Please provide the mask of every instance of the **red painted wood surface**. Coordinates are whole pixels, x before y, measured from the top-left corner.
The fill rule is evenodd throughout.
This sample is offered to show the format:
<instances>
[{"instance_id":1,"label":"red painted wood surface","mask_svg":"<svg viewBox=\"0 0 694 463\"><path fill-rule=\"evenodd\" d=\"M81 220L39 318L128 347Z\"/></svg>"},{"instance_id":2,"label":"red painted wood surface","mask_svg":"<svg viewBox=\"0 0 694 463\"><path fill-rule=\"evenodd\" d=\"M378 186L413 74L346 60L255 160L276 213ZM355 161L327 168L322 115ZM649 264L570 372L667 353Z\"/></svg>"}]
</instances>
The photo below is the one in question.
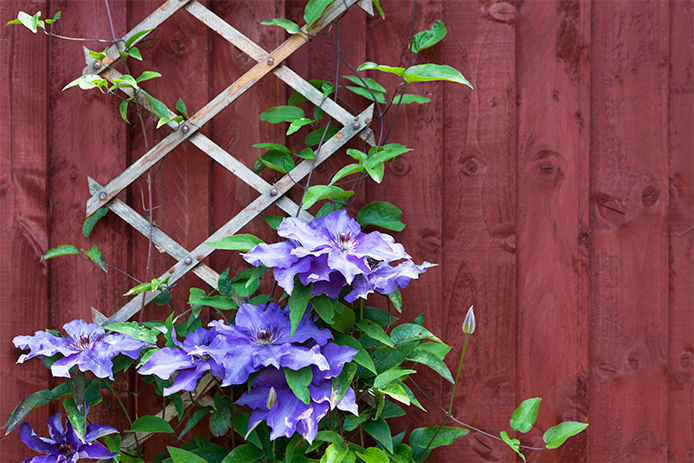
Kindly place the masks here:
<instances>
[{"instance_id":1,"label":"red painted wood surface","mask_svg":"<svg viewBox=\"0 0 694 463\"><path fill-rule=\"evenodd\" d=\"M541 2L418 0L416 29L428 27L440 17L450 32L442 44L421 53L417 62L447 63L459 69L475 86L475 91L453 84L414 84L407 90L433 98L430 104L403 106L388 141L405 143L415 149L390 165L382 185L368 184L354 200L353 210L372 200L389 200L402 208L407 228L396 236L416 259L439 263L404 291L406 319L424 311L428 326L454 346L449 364L453 371L463 338L460 327L468 306L475 303L478 326L470 344L453 409L456 418L494 434L507 429L511 411L526 397L543 396L536 432L520 436L524 444L542 446L541 431L562 420L590 421L588 431L556 451L527 452L529 461L694 461L694 257L694 35L692 0L595 2L554 0ZM60 91L83 67L82 43L51 40L15 26L0 29L3 110L0 162L0 273L1 391L0 414L4 416L26 393L51 386L46 370L35 361L16 367L11 338L78 318L88 318L91 305L110 315L128 299L121 296L134 283L111 269L107 275L75 257L40 263L38 258L49 247L67 242L88 248L80 232L89 175L104 184L144 152L143 133L132 110L130 129L120 119L117 100L75 89ZM133 73L148 68L164 74L144 87L172 108L181 96L192 114L254 64L252 60L182 11L139 46L145 63L132 63ZM157 225L188 248L196 246L257 194L186 142L167 158L153 181L153 217ZM202 130L211 139L250 166L260 151L251 144L284 139L284 128L257 120L259 112L283 102L292 91L270 74ZM412 1L381 0L388 19L368 18L355 7L340 22L341 51L353 66L367 60L394 65L407 63ZM300 21L303 1L209 1L212 10L269 51L287 36L279 28L259 26L261 20L284 16ZM0 2L0 20L7 22L19 11L64 11L56 32L85 37L112 37L103 1ZM96 227L91 241L100 246L107 261L144 280L148 241L111 214ZM475 431L452 446L432 455L432 461L516 461L515 455L506 445ZM333 79L336 61L329 38L315 38L288 61L305 79ZM120 36L160 4L109 0L116 36ZM176 287L170 308L146 308L147 320L185 311L189 286L205 286L192 274ZM17 461L30 455L15 432L0 440L0 461ZM450 389L433 375L422 372L419 384L436 400L447 405ZM393 426L399 430L438 423L442 415L422 397L429 411ZM139 180L120 197L142 213L147 204L146 182ZM217 253L208 261L218 271L243 265L237 255ZM154 248L148 278L156 277L174 261ZM150 395L137 401L122 393L132 412L144 413L157 407ZM342 157L317 170L316 181L324 180L347 161ZM33 413L31 421L43 435L50 406ZM166 133L145 117L149 147ZM339 96L357 112L367 104L341 88ZM260 219L243 230L273 239Z\"/></svg>"}]
</instances>

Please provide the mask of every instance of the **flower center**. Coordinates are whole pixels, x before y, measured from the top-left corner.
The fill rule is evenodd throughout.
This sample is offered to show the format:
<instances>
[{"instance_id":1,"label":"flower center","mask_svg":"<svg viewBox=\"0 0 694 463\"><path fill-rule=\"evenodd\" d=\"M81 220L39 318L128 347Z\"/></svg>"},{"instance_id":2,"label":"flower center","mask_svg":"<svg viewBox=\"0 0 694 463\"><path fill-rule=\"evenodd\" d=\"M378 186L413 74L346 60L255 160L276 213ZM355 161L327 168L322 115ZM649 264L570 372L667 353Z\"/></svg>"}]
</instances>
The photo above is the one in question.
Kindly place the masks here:
<instances>
[{"instance_id":1,"label":"flower center","mask_svg":"<svg viewBox=\"0 0 694 463\"><path fill-rule=\"evenodd\" d=\"M356 237L348 233L341 233L337 236L336 241L340 249L350 251L355 247L356 243Z\"/></svg>"},{"instance_id":2,"label":"flower center","mask_svg":"<svg viewBox=\"0 0 694 463\"><path fill-rule=\"evenodd\" d=\"M367 264L369 267L369 268L373 270L374 268L380 261L377 260L369 256L367 256L366 259Z\"/></svg>"},{"instance_id":3,"label":"flower center","mask_svg":"<svg viewBox=\"0 0 694 463\"><path fill-rule=\"evenodd\" d=\"M72 345L77 349L83 351L92 347L95 343L101 339L102 335L95 335L91 336L87 335L72 340Z\"/></svg>"},{"instance_id":4,"label":"flower center","mask_svg":"<svg viewBox=\"0 0 694 463\"><path fill-rule=\"evenodd\" d=\"M71 456L74 454L74 450L70 444L64 442L59 445L59 449L58 450L60 455L67 456Z\"/></svg>"},{"instance_id":5,"label":"flower center","mask_svg":"<svg viewBox=\"0 0 694 463\"><path fill-rule=\"evenodd\" d=\"M263 330L258 331L255 335L255 343L258 345L268 345L274 343L278 337L276 333L271 330Z\"/></svg>"}]
</instances>

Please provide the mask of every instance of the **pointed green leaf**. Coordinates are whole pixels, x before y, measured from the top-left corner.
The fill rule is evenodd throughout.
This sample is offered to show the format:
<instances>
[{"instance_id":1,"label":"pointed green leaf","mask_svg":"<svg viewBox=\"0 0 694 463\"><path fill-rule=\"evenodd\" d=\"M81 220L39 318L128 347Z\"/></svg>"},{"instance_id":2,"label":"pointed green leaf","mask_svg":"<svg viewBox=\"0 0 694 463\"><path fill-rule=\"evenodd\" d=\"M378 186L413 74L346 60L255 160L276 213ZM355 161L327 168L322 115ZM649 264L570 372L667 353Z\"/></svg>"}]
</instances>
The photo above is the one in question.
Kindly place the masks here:
<instances>
[{"instance_id":1,"label":"pointed green leaf","mask_svg":"<svg viewBox=\"0 0 694 463\"><path fill-rule=\"evenodd\" d=\"M297 24L290 20L283 18L276 18L274 19L266 20L261 22L262 25L278 26L284 29L291 34L296 34L300 33L300 28Z\"/></svg>"},{"instance_id":2,"label":"pointed green leaf","mask_svg":"<svg viewBox=\"0 0 694 463\"><path fill-rule=\"evenodd\" d=\"M307 405L309 404L311 400L308 385L310 384L313 377L312 371L310 365L299 370L293 370L285 367L284 370L285 376L287 383L297 398Z\"/></svg>"},{"instance_id":3,"label":"pointed green leaf","mask_svg":"<svg viewBox=\"0 0 694 463\"><path fill-rule=\"evenodd\" d=\"M139 87L137 82L134 77L131 76L131 75L125 74L113 79L113 82L119 84L127 84L124 86L129 86L136 89Z\"/></svg>"},{"instance_id":4,"label":"pointed green leaf","mask_svg":"<svg viewBox=\"0 0 694 463\"><path fill-rule=\"evenodd\" d=\"M354 194L354 191L346 191L336 186L322 185L316 185L309 188L306 192L301 208L304 209L308 209L316 203L317 201L325 199L334 199L340 201L344 200L350 197Z\"/></svg>"},{"instance_id":5,"label":"pointed green leaf","mask_svg":"<svg viewBox=\"0 0 694 463\"><path fill-rule=\"evenodd\" d=\"M276 230L284 219L284 217L282 216L275 216L264 214L260 214L263 219L269 226L275 230Z\"/></svg>"},{"instance_id":6,"label":"pointed green leaf","mask_svg":"<svg viewBox=\"0 0 694 463\"><path fill-rule=\"evenodd\" d=\"M358 164L354 163L343 167L334 175L329 184L332 185L339 180L346 176L364 171L363 167Z\"/></svg>"},{"instance_id":7,"label":"pointed green leaf","mask_svg":"<svg viewBox=\"0 0 694 463\"><path fill-rule=\"evenodd\" d=\"M432 427L417 428L412 431L409 440L410 445L425 448L429 445L429 449L433 449L442 446L446 446L451 444L457 439L464 436L469 433L469 430L457 427L444 426L439 429L439 426L430 426Z\"/></svg>"},{"instance_id":8,"label":"pointed green leaf","mask_svg":"<svg viewBox=\"0 0 694 463\"><path fill-rule=\"evenodd\" d=\"M424 49L431 47L441 41L447 35L447 30L444 24L441 20L436 20L430 29L419 32L413 36L411 50L416 53Z\"/></svg>"},{"instance_id":9,"label":"pointed green leaf","mask_svg":"<svg viewBox=\"0 0 694 463\"><path fill-rule=\"evenodd\" d=\"M89 237L93 229L97 222L107 214L109 210L108 208L100 208L93 214L87 218L83 224L82 230L84 237Z\"/></svg>"},{"instance_id":10,"label":"pointed green leaf","mask_svg":"<svg viewBox=\"0 0 694 463\"><path fill-rule=\"evenodd\" d=\"M140 325L136 322L132 321L130 322L126 322L106 325L102 327L103 329L124 334L139 340L155 344L157 341L159 331L147 328Z\"/></svg>"},{"instance_id":11,"label":"pointed green leaf","mask_svg":"<svg viewBox=\"0 0 694 463\"><path fill-rule=\"evenodd\" d=\"M345 88L350 91L371 101L376 101L380 103L385 103L385 93L374 92L374 91L370 92L366 88L362 87L350 86L346 86Z\"/></svg>"},{"instance_id":12,"label":"pointed green leaf","mask_svg":"<svg viewBox=\"0 0 694 463\"><path fill-rule=\"evenodd\" d=\"M428 63L430 64L424 64L412 66L403 71L403 76L404 80L409 83L413 82L428 81L450 81L466 85L473 89L472 84L457 70L451 66L434 64Z\"/></svg>"},{"instance_id":13,"label":"pointed green leaf","mask_svg":"<svg viewBox=\"0 0 694 463\"><path fill-rule=\"evenodd\" d=\"M238 445L220 462L223 463L253 463L261 459L264 455L262 450L253 444L249 443Z\"/></svg>"},{"instance_id":14,"label":"pointed green leaf","mask_svg":"<svg viewBox=\"0 0 694 463\"><path fill-rule=\"evenodd\" d=\"M394 97L394 103L406 104L415 103L422 104L427 103L431 101L430 99L420 95L414 94L402 94L404 95Z\"/></svg>"},{"instance_id":15,"label":"pointed green leaf","mask_svg":"<svg viewBox=\"0 0 694 463\"><path fill-rule=\"evenodd\" d=\"M63 401L63 405L68 419L70 422L77 437L84 441L86 432L86 416L78 410L78 408L73 397L66 397Z\"/></svg>"},{"instance_id":16,"label":"pointed green leaf","mask_svg":"<svg viewBox=\"0 0 694 463\"><path fill-rule=\"evenodd\" d=\"M295 332L306 310L312 290L313 285L311 283L307 286L302 285L297 279L289 299L288 303L291 328L290 340Z\"/></svg>"},{"instance_id":17,"label":"pointed green leaf","mask_svg":"<svg viewBox=\"0 0 694 463\"><path fill-rule=\"evenodd\" d=\"M181 98L179 98L176 103L175 107L177 111L181 114L182 114L185 119L188 119L189 117L187 110L187 108L184 102Z\"/></svg>"},{"instance_id":18,"label":"pointed green leaf","mask_svg":"<svg viewBox=\"0 0 694 463\"><path fill-rule=\"evenodd\" d=\"M252 234L238 234L226 237L221 240L206 243L207 246L216 249L248 251L255 247L256 245L264 242Z\"/></svg>"},{"instance_id":19,"label":"pointed green leaf","mask_svg":"<svg viewBox=\"0 0 694 463\"><path fill-rule=\"evenodd\" d=\"M319 19L323 12L334 0L309 0L305 7L304 12L304 19L307 25L311 25L318 19Z\"/></svg>"},{"instance_id":20,"label":"pointed green leaf","mask_svg":"<svg viewBox=\"0 0 694 463\"><path fill-rule=\"evenodd\" d=\"M510 420L510 425L512 429L523 433L530 431L537 418L541 398L532 398L523 401L517 409L513 413Z\"/></svg>"},{"instance_id":21,"label":"pointed green leaf","mask_svg":"<svg viewBox=\"0 0 694 463\"><path fill-rule=\"evenodd\" d=\"M567 439L581 432L588 427L588 423L584 423L572 421L568 421L559 424L548 429L543 435L543 439L546 444L546 448L551 449L556 448L563 444Z\"/></svg>"},{"instance_id":22,"label":"pointed green leaf","mask_svg":"<svg viewBox=\"0 0 694 463\"><path fill-rule=\"evenodd\" d=\"M167 446L167 450L171 456L173 463L209 463L205 459L189 451L179 448Z\"/></svg>"},{"instance_id":23,"label":"pointed green leaf","mask_svg":"<svg viewBox=\"0 0 694 463\"><path fill-rule=\"evenodd\" d=\"M363 453L357 451L356 454L366 463L389 463L389 459L387 455L381 450L375 447L370 447L365 449Z\"/></svg>"},{"instance_id":24,"label":"pointed green leaf","mask_svg":"<svg viewBox=\"0 0 694 463\"><path fill-rule=\"evenodd\" d=\"M206 406L197 410L191 415L182 431L178 436L179 440L187 433L198 423L214 408L210 406Z\"/></svg>"},{"instance_id":25,"label":"pointed green leaf","mask_svg":"<svg viewBox=\"0 0 694 463\"><path fill-rule=\"evenodd\" d=\"M173 433L173 430L170 424L165 420L157 416L145 415L133 422L130 430L126 431L127 432L163 433Z\"/></svg>"},{"instance_id":26,"label":"pointed green leaf","mask_svg":"<svg viewBox=\"0 0 694 463\"><path fill-rule=\"evenodd\" d=\"M523 460L525 463L526 459L525 457L520 451L520 441L517 439L511 439L505 431L501 431L500 435L504 442L516 452Z\"/></svg>"},{"instance_id":27,"label":"pointed green leaf","mask_svg":"<svg viewBox=\"0 0 694 463\"><path fill-rule=\"evenodd\" d=\"M128 38L124 43L124 47L125 49L129 49L139 38L152 31L154 29L148 29L146 30L140 31L135 33Z\"/></svg>"},{"instance_id":28,"label":"pointed green leaf","mask_svg":"<svg viewBox=\"0 0 694 463\"><path fill-rule=\"evenodd\" d=\"M423 364L435 371L443 378L451 383L455 383L450 371L444 362L431 353L426 350L418 349L422 346L418 346L408 355L407 360Z\"/></svg>"},{"instance_id":29,"label":"pointed green leaf","mask_svg":"<svg viewBox=\"0 0 694 463\"><path fill-rule=\"evenodd\" d=\"M287 173L294 169L295 163L291 155L284 152L271 150L266 152L261 156L260 161L267 167L282 173Z\"/></svg>"},{"instance_id":30,"label":"pointed green leaf","mask_svg":"<svg viewBox=\"0 0 694 463\"><path fill-rule=\"evenodd\" d=\"M89 259L105 272L108 272L107 267L104 260L101 252L97 246L93 245L89 251L82 249L81 251L85 253Z\"/></svg>"},{"instance_id":31,"label":"pointed green leaf","mask_svg":"<svg viewBox=\"0 0 694 463\"><path fill-rule=\"evenodd\" d=\"M402 211L391 203L380 201L376 201L368 204L361 208L357 216L357 220L361 226L373 225L397 232L401 231L405 228L405 224L401 221ZM396 307L399 311L401 307L401 300L400 307Z\"/></svg>"},{"instance_id":32,"label":"pointed green leaf","mask_svg":"<svg viewBox=\"0 0 694 463\"><path fill-rule=\"evenodd\" d=\"M399 368L395 367L387 370L377 376L374 380L374 387L381 389L392 382L396 380L400 380L405 379L411 374L416 373L416 370Z\"/></svg>"},{"instance_id":33,"label":"pointed green leaf","mask_svg":"<svg viewBox=\"0 0 694 463\"><path fill-rule=\"evenodd\" d=\"M304 111L300 108L296 106L277 106L269 109L260 114L260 120L272 123L290 122L304 117Z\"/></svg>"},{"instance_id":34,"label":"pointed green leaf","mask_svg":"<svg viewBox=\"0 0 694 463\"><path fill-rule=\"evenodd\" d=\"M138 48L134 47L126 51L128 56L129 54L129 56L140 61L142 61L142 57Z\"/></svg>"},{"instance_id":35,"label":"pointed green leaf","mask_svg":"<svg viewBox=\"0 0 694 463\"><path fill-rule=\"evenodd\" d=\"M344 334L340 334L335 337L335 343L339 345L350 347L358 351L353 360L357 364L362 366L375 374L378 374L372 359L368 353L361 344L360 342L353 337Z\"/></svg>"},{"instance_id":36,"label":"pointed green leaf","mask_svg":"<svg viewBox=\"0 0 694 463\"><path fill-rule=\"evenodd\" d=\"M41 261L64 255L73 255L81 253L78 248L74 246L70 245L61 245L50 249L41 257Z\"/></svg>"},{"instance_id":37,"label":"pointed green leaf","mask_svg":"<svg viewBox=\"0 0 694 463\"><path fill-rule=\"evenodd\" d=\"M214 307L223 310L231 310L238 309L238 305L232 298L220 295L210 296L205 295L204 291L199 290L194 293L193 290L198 288L191 288L191 290L188 303L192 306L196 305Z\"/></svg>"},{"instance_id":38,"label":"pointed green leaf","mask_svg":"<svg viewBox=\"0 0 694 463\"><path fill-rule=\"evenodd\" d=\"M389 347L394 347L393 343L383 329L378 325L370 320L365 319L359 320L356 324L366 335Z\"/></svg>"},{"instance_id":39,"label":"pointed green leaf","mask_svg":"<svg viewBox=\"0 0 694 463\"><path fill-rule=\"evenodd\" d=\"M22 399L14 408L9 415L3 427L7 428L5 435L9 434L13 429L23 422L26 416L34 409L42 405L49 403L54 397L51 391L47 390L40 390L29 395Z\"/></svg>"},{"instance_id":40,"label":"pointed green leaf","mask_svg":"<svg viewBox=\"0 0 694 463\"><path fill-rule=\"evenodd\" d=\"M345 395L351 384L358 368L356 364L351 362L345 364L339 376L333 379L333 390L337 390L337 394L334 398L334 403L338 403L343 397Z\"/></svg>"},{"instance_id":41,"label":"pointed green leaf","mask_svg":"<svg viewBox=\"0 0 694 463\"><path fill-rule=\"evenodd\" d=\"M324 142L334 136L339 130L337 127L331 125L328 129L323 139L323 134L325 131L325 127L319 128L309 133L304 140L304 145L311 147L319 144L322 137Z\"/></svg>"},{"instance_id":42,"label":"pointed green leaf","mask_svg":"<svg viewBox=\"0 0 694 463\"><path fill-rule=\"evenodd\" d=\"M393 453L393 444L390 429L385 420L381 419L375 421L369 420L362 424L363 430L381 444L391 453Z\"/></svg>"},{"instance_id":43,"label":"pointed green leaf","mask_svg":"<svg viewBox=\"0 0 694 463\"><path fill-rule=\"evenodd\" d=\"M251 146L254 147L258 148L279 151L284 152L288 154L292 154L291 150L285 146L280 144L272 143L264 142L266 143L258 143Z\"/></svg>"},{"instance_id":44,"label":"pointed green leaf","mask_svg":"<svg viewBox=\"0 0 694 463\"><path fill-rule=\"evenodd\" d=\"M400 384L391 383L380 389L380 391L392 398L406 405L410 405L410 398Z\"/></svg>"},{"instance_id":45,"label":"pointed green leaf","mask_svg":"<svg viewBox=\"0 0 694 463\"><path fill-rule=\"evenodd\" d=\"M348 75L344 75L343 77L359 87L371 89L374 94L378 93L385 94L387 90L375 80L367 77L362 77L361 80L358 76Z\"/></svg>"},{"instance_id":46,"label":"pointed green leaf","mask_svg":"<svg viewBox=\"0 0 694 463\"><path fill-rule=\"evenodd\" d=\"M308 118L302 117L291 122L291 123L287 130L286 135L290 135L296 132L302 128L303 126L311 124L314 122L313 120Z\"/></svg>"},{"instance_id":47,"label":"pointed green leaf","mask_svg":"<svg viewBox=\"0 0 694 463\"><path fill-rule=\"evenodd\" d=\"M442 341L425 328L419 325L412 323L407 323L396 326L391 332L391 340L396 344L403 344L423 339L429 339L441 343Z\"/></svg>"},{"instance_id":48,"label":"pointed green leaf","mask_svg":"<svg viewBox=\"0 0 694 463\"><path fill-rule=\"evenodd\" d=\"M314 297L310 299L310 303L314 309L318 316L328 324L332 325L334 320L334 309L330 299L325 295L320 295Z\"/></svg>"},{"instance_id":49,"label":"pointed green leaf","mask_svg":"<svg viewBox=\"0 0 694 463\"><path fill-rule=\"evenodd\" d=\"M357 71L368 70L377 70L383 72L395 74L402 77L405 71L405 68L401 67L395 67L377 64L373 62L365 62L357 68Z\"/></svg>"},{"instance_id":50,"label":"pointed green leaf","mask_svg":"<svg viewBox=\"0 0 694 463\"><path fill-rule=\"evenodd\" d=\"M129 124L129 122L127 118L127 110L129 102L129 100L124 100L120 103L119 107L119 111L122 118L125 122Z\"/></svg>"},{"instance_id":51,"label":"pointed green leaf","mask_svg":"<svg viewBox=\"0 0 694 463\"><path fill-rule=\"evenodd\" d=\"M151 71L144 71L137 79L136 77L136 82L141 82L155 78L161 77L161 75L159 72ZM177 102L177 106L178 108L178 104ZM179 101L181 101L180 98Z\"/></svg>"}]
</instances>

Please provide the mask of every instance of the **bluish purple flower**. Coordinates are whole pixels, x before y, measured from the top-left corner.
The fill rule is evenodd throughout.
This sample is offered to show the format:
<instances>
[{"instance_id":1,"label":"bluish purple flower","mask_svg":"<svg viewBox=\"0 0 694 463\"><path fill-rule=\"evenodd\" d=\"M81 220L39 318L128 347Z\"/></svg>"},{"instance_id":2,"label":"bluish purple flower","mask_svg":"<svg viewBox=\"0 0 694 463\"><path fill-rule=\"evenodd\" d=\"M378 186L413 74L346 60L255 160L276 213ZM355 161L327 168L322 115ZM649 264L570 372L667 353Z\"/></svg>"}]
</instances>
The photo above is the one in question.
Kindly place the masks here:
<instances>
[{"instance_id":1,"label":"bluish purple flower","mask_svg":"<svg viewBox=\"0 0 694 463\"><path fill-rule=\"evenodd\" d=\"M94 459L111 458L119 455L117 453L113 453L100 443L93 441L103 436L118 432L116 428L94 424L87 426L86 431L85 441L81 440L74 431L69 420L65 423L67 427L63 429L61 413L57 413L47 420L50 438L40 437L35 434L30 424L25 422L20 427L20 438L29 448L46 455L30 457L23 463L50 463L75 462L82 458Z\"/></svg>"},{"instance_id":2,"label":"bluish purple flower","mask_svg":"<svg viewBox=\"0 0 694 463\"><path fill-rule=\"evenodd\" d=\"M326 344L332 335L329 329L319 329L307 313L298 325L294 335L290 339L291 325L288 311L273 302L261 305L243 304L237 312L234 325L228 325L220 321L211 322L210 326L214 326L219 334L220 341L227 346L227 353L223 360L225 370L224 385L244 383L250 374L269 366L277 368L287 367L296 370L311 365L321 370L329 370L329 363L320 350L320 346ZM299 345L308 341L315 341L315 345L310 348Z\"/></svg>"},{"instance_id":3,"label":"bluish purple flower","mask_svg":"<svg viewBox=\"0 0 694 463\"><path fill-rule=\"evenodd\" d=\"M54 362L51 366L52 375L60 377L70 377L69 370L76 365L81 372L91 371L96 376L102 378L108 377L113 381L112 360L117 354L122 354L134 359L138 357L142 348L151 344L120 333L113 333L107 334L102 328L82 320L75 320L62 325L68 337L57 336L44 331L38 331L32 336L17 336L12 340L16 347L30 352L19 357L17 364L37 356L42 357L50 357L60 353L64 357Z\"/></svg>"},{"instance_id":4,"label":"bluish purple flower","mask_svg":"<svg viewBox=\"0 0 694 463\"><path fill-rule=\"evenodd\" d=\"M331 410L335 408L358 415L358 410L353 389L349 388L342 398L338 400L337 391L332 388L332 378L339 375L345 363L351 361L357 351L348 347L330 343L322 347L321 351L329 361L330 368L322 371L312 366L313 378L309 385L310 403L306 404L297 398L286 383L284 371L273 368L264 369L254 380L251 390L243 394L236 403L243 405L247 405L253 409L249 422L249 432L260 422L265 420L271 429L270 440L283 436L290 437L296 432L300 433L308 442L312 442L317 433L319 421ZM270 396L274 400L267 400Z\"/></svg>"},{"instance_id":5,"label":"bluish purple flower","mask_svg":"<svg viewBox=\"0 0 694 463\"><path fill-rule=\"evenodd\" d=\"M182 343L177 340L174 332L172 337L177 347L165 347L153 353L144 365L137 371L141 374L146 375L154 374L163 379L169 379L174 373L178 372L172 385L164 389L164 395L169 395L181 390L194 391L198 380L206 371L210 371L214 376L222 378L226 375L222 362L224 355L230 351L230 347L221 341L217 331L214 327L209 330L200 328L188 334Z\"/></svg>"},{"instance_id":6,"label":"bluish purple flower","mask_svg":"<svg viewBox=\"0 0 694 463\"><path fill-rule=\"evenodd\" d=\"M347 211L339 210L307 223L292 217L285 219L278 228L278 235L289 240L274 244L260 244L245 254L243 259L255 266L262 264L268 267L274 267L274 276L280 286L290 295L293 290L295 277L298 276L303 285L313 284L313 295L325 294L332 298L337 298L344 286L356 284L358 289L351 292L354 301L357 297L365 298L368 293L375 291L385 294L397 288L401 288L432 265L426 262L420 266L416 266L400 244L389 235L378 232L363 233L359 224L348 216ZM389 263L404 261L393 268Z\"/></svg>"}]
</instances>

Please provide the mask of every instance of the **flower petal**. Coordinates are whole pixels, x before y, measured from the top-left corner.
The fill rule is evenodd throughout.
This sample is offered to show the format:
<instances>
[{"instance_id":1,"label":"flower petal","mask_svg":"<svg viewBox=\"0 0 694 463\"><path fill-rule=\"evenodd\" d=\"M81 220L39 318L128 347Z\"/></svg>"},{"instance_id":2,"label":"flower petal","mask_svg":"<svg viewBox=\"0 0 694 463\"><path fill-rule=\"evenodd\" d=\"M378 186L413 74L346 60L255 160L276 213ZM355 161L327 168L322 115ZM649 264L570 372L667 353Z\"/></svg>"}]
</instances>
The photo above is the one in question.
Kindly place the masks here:
<instances>
[{"instance_id":1,"label":"flower petal","mask_svg":"<svg viewBox=\"0 0 694 463\"><path fill-rule=\"evenodd\" d=\"M63 427L62 420L62 416L60 412L55 414L48 418L47 422L48 426L49 434L54 441L58 442L62 442L64 439L65 431Z\"/></svg>"},{"instance_id":2,"label":"flower petal","mask_svg":"<svg viewBox=\"0 0 694 463\"><path fill-rule=\"evenodd\" d=\"M317 250L329 245L329 239L325 232L321 230L311 226L302 220L294 217L288 217L283 220L277 230L278 235L293 241L300 247L304 248L309 251Z\"/></svg>"},{"instance_id":3,"label":"flower petal","mask_svg":"<svg viewBox=\"0 0 694 463\"><path fill-rule=\"evenodd\" d=\"M160 350L155 352L141 368L137 371L143 375L149 375L154 374L163 379L169 379L174 372L179 370L193 367L193 363L189 356L181 349L166 347Z\"/></svg>"},{"instance_id":4,"label":"flower petal","mask_svg":"<svg viewBox=\"0 0 694 463\"><path fill-rule=\"evenodd\" d=\"M32 336L25 335L16 337L12 340L15 347L25 350L30 350L30 353L21 355L16 363L22 363L27 360L37 356L48 357L55 355L59 353L66 356L79 352L78 350L69 345L68 339L52 335L44 331L38 331Z\"/></svg>"},{"instance_id":5,"label":"flower petal","mask_svg":"<svg viewBox=\"0 0 694 463\"><path fill-rule=\"evenodd\" d=\"M109 434L118 433L117 429L113 427L95 424L92 424L86 427L86 441L90 442Z\"/></svg>"},{"instance_id":6,"label":"flower petal","mask_svg":"<svg viewBox=\"0 0 694 463\"><path fill-rule=\"evenodd\" d=\"M82 445L79 450L79 456L83 458L98 459L107 458L111 458L119 455L115 453L109 451L105 446L97 442L93 442Z\"/></svg>"},{"instance_id":7,"label":"flower petal","mask_svg":"<svg viewBox=\"0 0 694 463\"><path fill-rule=\"evenodd\" d=\"M35 434L30 424L26 422L21 424L20 429L20 437L23 443L32 450L47 454L55 454L59 453L59 444L49 439L40 437Z\"/></svg>"},{"instance_id":8,"label":"flower petal","mask_svg":"<svg viewBox=\"0 0 694 463\"><path fill-rule=\"evenodd\" d=\"M76 339L99 336L104 335L106 331L94 324L88 323L82 320L74 320L63 325L65 331L71 338Z\"/></svg>"},{"instance_id":9,"label":"flower petal","mask_svg":"<svg viewBox=\"0 0 694 463\"><path fill-rule=\"evenodd\" d=\"M56 361L51 365L51 372L54 377L70 377L69 371L72 367L76 365L79 359L80 353L76 353L63 358Z\"/></svg>"},{"instance_id":10,"label":"flower petal","mask_svg":"<svg viewBox=\"0 0 694 463\"><path fill-rule=\"evenodd\" d=\"M203 371L210 368L190 368L178 372L173 383L170 387L164 388L163 392L166 397L181 390L190 391L194 391L197 384L197 380L203 375ZM204 367L205 365L200 365Z\"/></svg>"},{"instance_id":11,"label":"flower petal","mask_svg":"<svg viewBox=\"0 0 694 463\"><path fill-rule=\"evenodd\" d=\"M252 265L256 266L263 265L267 267L286 267L292 264L299 259L290 252L295 248L292 243L284 241L279 243L269 244L261 243L257 245L252 249L241 256Z\"/></svg>"}]
</instances>

